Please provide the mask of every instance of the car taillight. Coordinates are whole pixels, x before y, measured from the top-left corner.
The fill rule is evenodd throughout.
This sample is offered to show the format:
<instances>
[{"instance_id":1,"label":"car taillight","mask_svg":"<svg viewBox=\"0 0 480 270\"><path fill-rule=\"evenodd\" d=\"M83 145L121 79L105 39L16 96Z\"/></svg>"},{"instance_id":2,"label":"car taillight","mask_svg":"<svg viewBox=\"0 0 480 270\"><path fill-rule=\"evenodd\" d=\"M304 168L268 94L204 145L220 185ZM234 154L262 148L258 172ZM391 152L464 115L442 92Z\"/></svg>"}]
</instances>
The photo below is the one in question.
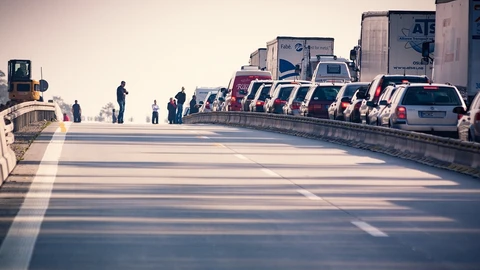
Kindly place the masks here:
<instances>
[{"instance_id":1,"label":"car taillight","mask_svg":"<svg viewBox=\"0 0 480 270\"><path fill-rule=\"evenodd\" d=\"M375 93L375 98L378 98L380 96L382 88L383 80L380 80Z\"/></svg>"},{"instance_id":2,"label":"car taillight","mask_svg":"<svg viewBox=\"0 0 480 270\"><path fill-rule=\"evenodd\" d=\"M296 109L300 109L301 103L297 102L292 102L291 107L291 109L295 110Z\"/></svg>"},{"instance_id":3,"label":"car taillight","mask_svg":"<svg viewBox=\"0 0 480 270\"><path fill-rule=\"evenodd\" d=\"M346 108L351 104L347 102L342 102L341 105L341 107L345 109Z\"/></svg>"},{"instance_id":4,"label":"car taillight","mask_svg":"<svg viewBox=\"0 0 480 270\"><path fill-rule=\"evenodd\" d=\"M258 106L260 106L264 104L264 101L257 101L256 104Z\"/></svg>"},{"instance_id":5,"label":"car taillight","mask_svg":"<svg viewBox=\"0 0 480 270\"><path fill-rule=\"evenodd\" d=\"M208 109L210 109L210 103L207 101L205 108Z\"/></svg>"},{"instance_id":6,"label":"car taillight","mask_svg":"<svg viewBox=\"0 0 480 270\"><path fill-rule=\"evenodd\" d=\"M480 122L480 112L477 112L475 116L475 122Z\"/></svg>"},{"instance_id":7,"label":"car taillight","mask_svg":"<svg viewBox=\"0 0 480 270\"><path fill-rule=\"evenodd\" d=\"M457 119L459 120L464 116L462 114L457 114Z\"/></svg>"},{"instance_id":8,"label":"car taillight","mask_svg":"<svg viewBox=\"0 0 480 270\"><path fill-rule=\"evenodd\" d=\"M400 106L396 108L396 114L399 120L400 119L406 119L407 114L406 109L405 107L401 106Z\"/></svg>"},{"instance_id":9,"label":"car taillight","mask_svg":"<svg viewBox=\"0 0 480 270\"><path fill-rule=\"evenodd\" d=\"M236 97L231 97L231 102L236 102Z\"/></svg>"},{"instance_id":10,"label":"car taillight","mask_svg":"<svg viewBox=\"0 0 480 270\"><path fill-rule=\"evenodd\" d=\"M276 100L275 98L274 104L277 105L285 104L286 102L278 98Z\"/></svg>"}]
</instances>

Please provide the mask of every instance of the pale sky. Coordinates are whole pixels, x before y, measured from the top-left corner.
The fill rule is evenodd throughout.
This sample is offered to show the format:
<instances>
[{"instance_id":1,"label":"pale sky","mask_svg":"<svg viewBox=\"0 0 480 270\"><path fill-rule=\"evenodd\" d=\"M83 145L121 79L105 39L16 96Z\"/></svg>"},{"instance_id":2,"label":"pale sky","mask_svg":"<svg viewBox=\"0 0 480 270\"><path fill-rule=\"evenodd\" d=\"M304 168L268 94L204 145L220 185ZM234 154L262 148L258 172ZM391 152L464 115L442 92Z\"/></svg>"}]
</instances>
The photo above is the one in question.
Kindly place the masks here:
<instances>
[{"instance_id":1,"label":"pale sky","mask_svg":"<svg viewBox=\"0 0 480 270\"><path fill-rule=\"evenodd\" d=\"M356 45L360 34L361 13L367 11L400 10L435 10L434 0L308 0L296 1L274 0L107 0L0 0L0 69L6 72L8 59L32 59L33 77L40 79L40 67L43 67L43 76L49 83L49 89L45 94L45 100L57 94L70 103L78 99L85 116L96 116L105 103L114 102L117 108L115 92L121 80L126 80L126 89L131 93L127 96L125 120L133 116L136 121L144 122L146 116L151 114L151 105L156 98L160 106L160 123L166 116L166 102L185 85L188 103L196 86L226 86L233 72L248 63L250 54L258 48L266 47L266 43L278 36L321 37L335 37L334 54L347 58L352 47Z\"/></svg>"}]
</instances>

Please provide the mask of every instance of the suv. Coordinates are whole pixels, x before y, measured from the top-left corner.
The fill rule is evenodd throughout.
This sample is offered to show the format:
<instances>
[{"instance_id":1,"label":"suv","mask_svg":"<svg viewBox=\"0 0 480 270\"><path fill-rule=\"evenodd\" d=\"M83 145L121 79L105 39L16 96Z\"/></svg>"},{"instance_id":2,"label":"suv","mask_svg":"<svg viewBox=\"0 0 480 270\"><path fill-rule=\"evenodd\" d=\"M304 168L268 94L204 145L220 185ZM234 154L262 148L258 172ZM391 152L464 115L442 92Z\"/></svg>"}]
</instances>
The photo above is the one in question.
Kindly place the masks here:
<instances>
[{"instance_id":1,"label":"suv","mask_svg":"<svg viewBox=\"0 0 480 270\"><path fill-rule=\"evenodd\" d=\"M333 103L335 99L338 94L338 91L342 88L344 84L326 83L319 83L312 86L309 90L300 108L300 114L304 116L323 118L328 119L328 109L332 102Z\"/></svg>"},{"instance_id":2,"label":"suv","mask_svg":"<svg viewBox=\"0 0 480 270\"><path fill-rule=\"evenodd\" d=\"M386 107L381 114L379 120L383 126L391 127L404 130L429 133L444 133L458 138L457 130L458 116L454 113L454 109L460 107L466 111L466 105L459 91L455 86L444 84L425 84L415 83L398 86L390 102L383 100L378 103L381 105L385 105Z\"/></svg>"},{"instance_id":3,"label":"suv","mask_svg":"<svg viewBox=\"0 0 480 270\"><path fill-rule=\"evenodd\" d=\"M393 83L397 85L408 83L430 83L430 79L426 76L414 75L391 75L381 74L376 76L369 86L367 90L365 99L363 100L359 110L360 114L360 119L361 123L369 124L369 118L368 116L370 112L379 102L379 98L384 92L386 87Z\"/></svg>"}]
</instances>

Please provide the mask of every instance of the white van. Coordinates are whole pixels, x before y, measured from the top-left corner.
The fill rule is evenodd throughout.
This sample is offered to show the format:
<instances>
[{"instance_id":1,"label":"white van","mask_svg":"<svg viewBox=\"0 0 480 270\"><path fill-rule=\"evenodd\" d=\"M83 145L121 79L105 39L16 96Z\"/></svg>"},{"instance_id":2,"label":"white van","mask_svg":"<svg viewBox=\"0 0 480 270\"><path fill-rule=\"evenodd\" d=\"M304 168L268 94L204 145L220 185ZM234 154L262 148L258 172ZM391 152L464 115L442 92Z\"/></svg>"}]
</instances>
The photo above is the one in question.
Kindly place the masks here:
<instances>
[{"instance_id":1,"label":"white van","mask_svg":"<svg viewBox=\"0 0 480 270\"><path fill-rule=\"evenodd\" d=\"M312 83L334 82L347 83L351 82L351 76L348 65L342 61L320 61L317 65L312 78Z\"/></svg>"}]
</instances>

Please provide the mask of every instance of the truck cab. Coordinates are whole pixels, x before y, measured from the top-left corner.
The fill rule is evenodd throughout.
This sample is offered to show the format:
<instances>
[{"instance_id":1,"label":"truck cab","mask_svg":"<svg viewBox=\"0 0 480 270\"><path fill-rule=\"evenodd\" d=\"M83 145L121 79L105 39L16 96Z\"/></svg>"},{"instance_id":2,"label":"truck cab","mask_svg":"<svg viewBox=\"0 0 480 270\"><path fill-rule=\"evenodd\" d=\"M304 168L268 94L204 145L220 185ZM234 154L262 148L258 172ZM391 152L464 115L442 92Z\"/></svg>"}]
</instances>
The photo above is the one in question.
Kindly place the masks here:
<instances>
[{"instance_id":1,"label":"truck cab","mask_svg":"<svg viewBox=\"0 0 480 270\"><path fill-rule=\"evenodd\" d=\"M40 100L40 82L36 80L32 80L31 75L31 60L17 60L16 59L8 61L8 87L9 97L14 103L18 102Z\"/></svg>"}]
</instances>

